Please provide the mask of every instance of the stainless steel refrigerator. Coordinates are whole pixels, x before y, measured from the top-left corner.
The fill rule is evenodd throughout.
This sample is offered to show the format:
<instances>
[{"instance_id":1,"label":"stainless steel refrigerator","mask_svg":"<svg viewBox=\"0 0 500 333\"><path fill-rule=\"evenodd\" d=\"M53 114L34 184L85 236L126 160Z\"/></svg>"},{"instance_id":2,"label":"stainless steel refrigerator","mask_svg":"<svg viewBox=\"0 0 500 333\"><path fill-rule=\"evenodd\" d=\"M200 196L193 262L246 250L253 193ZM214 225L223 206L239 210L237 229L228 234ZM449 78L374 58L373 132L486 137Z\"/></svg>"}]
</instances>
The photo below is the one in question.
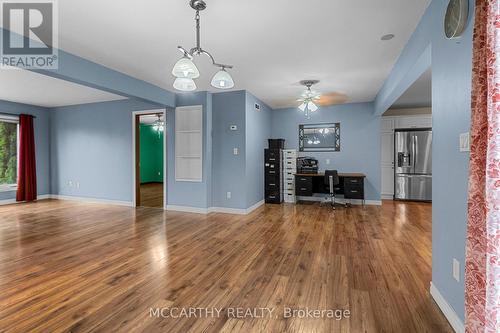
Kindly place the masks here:
<instances>
[{"instance_id":1,"label":"stainless steel refrigerator","mask_svg":"<svg viewBox=\"0 0 500 333\"><path fill-rule=\"evenodd\" d=\"M432 201L432 130L428 129L416 130L396 130L395 135L395 161L396 165L395 172L395 199L405 200L428 201Z\"/></svg>"}]
</instances>

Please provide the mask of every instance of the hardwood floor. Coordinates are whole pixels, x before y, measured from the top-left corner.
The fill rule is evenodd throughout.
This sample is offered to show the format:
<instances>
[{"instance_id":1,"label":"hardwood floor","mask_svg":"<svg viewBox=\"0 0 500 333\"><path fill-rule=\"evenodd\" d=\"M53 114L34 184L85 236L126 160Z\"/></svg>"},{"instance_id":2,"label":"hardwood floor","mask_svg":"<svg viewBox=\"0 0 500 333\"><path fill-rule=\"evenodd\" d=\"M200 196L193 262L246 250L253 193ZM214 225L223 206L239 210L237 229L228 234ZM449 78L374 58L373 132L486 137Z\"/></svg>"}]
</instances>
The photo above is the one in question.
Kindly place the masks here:
<instances>
[{"instance_id":1,"label":"hardwood floor","mask_svg":"<svg viewBox=\"0 0 500 333\"><path fill-rule=\"evenodd\" d=\"M163 208L163 183L148 183L140 185L140 192L141 202L140 206L144 207L159 208Z\"/></svg>"},{"instance_id":2,"label":"hardwood floor","mask_svg":"<svg viewBox=\"0 0 500 333\"><path fill-rule=\"evenodd\" d=\"M36 203L0 207L0 332L13 332L304 332L453 332L428 293L431 276L431 206L427 204L385 202L383 206L332 210L328 207L315 204L287 205L267 205L246 216L219 214L202 215L162 211L157 209L119 207L50 200ZM196 318L166 318L150 316L150 307L182 311L182 307L223 309L220 317ZM341 309L350 311L350 318L339 320L328 318L284 318L285 309L306 309ZM235 308L267 308L273 308L273 317L235 319Z\"/></svg>"}]
</instances>

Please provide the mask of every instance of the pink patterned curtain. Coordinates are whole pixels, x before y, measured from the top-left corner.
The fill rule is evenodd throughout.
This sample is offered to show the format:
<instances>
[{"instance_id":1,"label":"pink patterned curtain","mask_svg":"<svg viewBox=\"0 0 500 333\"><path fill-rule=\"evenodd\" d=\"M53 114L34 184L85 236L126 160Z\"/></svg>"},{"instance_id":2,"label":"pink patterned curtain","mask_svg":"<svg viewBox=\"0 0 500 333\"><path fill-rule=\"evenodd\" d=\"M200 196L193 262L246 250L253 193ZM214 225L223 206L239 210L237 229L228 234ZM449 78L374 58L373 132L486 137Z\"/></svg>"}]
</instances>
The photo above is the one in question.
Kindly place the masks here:
<instances>
[{"instance_id":1,"label":"pink patterned curtain","mask_svg":"<svg viewBox=\"0 0 500 333\"><path fill-rule=\"evenodd\" d=\"M472 109L470 170L469 181L468 220L465 287L466 325L466 333L500 333L500 52L500 14L499 10L500 0L476 0L476 8L473 47Z\"/></svg>"}]
</instances>

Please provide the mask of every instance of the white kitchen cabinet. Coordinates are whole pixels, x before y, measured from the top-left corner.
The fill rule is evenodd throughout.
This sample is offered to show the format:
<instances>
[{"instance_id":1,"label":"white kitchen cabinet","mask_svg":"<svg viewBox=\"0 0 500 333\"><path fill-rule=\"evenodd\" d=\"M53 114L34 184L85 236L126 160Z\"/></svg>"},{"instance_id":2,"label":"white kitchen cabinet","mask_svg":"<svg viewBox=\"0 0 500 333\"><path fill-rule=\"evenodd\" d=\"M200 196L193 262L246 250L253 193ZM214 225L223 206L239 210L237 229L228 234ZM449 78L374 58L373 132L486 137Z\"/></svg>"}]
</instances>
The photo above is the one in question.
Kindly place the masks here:
<instances>
[{"instance_id":1,"label":"white kitchen cabinet","mask_svg":"<svg viewBox=\"0 0 500 333\"><path fill-rule=\"evenodd\" d=\"M381 194L383 199L389 199L393 198L394 192L394 131L396 129L423 128L432 128L432 115L416 115L414 116L402 116L382 117L381 122L381 173Z\"/></svg>"}]
</instances>

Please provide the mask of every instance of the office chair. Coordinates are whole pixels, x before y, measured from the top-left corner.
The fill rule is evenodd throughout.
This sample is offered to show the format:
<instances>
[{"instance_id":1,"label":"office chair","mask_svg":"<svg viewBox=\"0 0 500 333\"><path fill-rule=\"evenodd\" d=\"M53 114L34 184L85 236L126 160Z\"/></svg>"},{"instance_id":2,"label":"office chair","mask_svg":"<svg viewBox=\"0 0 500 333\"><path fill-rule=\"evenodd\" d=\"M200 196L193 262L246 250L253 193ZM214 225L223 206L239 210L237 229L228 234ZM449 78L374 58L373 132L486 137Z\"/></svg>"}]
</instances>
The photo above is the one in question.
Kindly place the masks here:
<instances>
[{"instance_id":1,"label":"office chair","mask_svg":"<svg viewBox=\"0 0 500 333\"><path fill-rule=\"evenodd\" d=\"M339 185L340 183L339 178L337 170L325 170L324 175L324 183L328 192L328 196L327 198L331 200L331 204L334 210L335 210L336 198L336 192L341 190L340 189Z\"/></svg>"}]
</instances>

